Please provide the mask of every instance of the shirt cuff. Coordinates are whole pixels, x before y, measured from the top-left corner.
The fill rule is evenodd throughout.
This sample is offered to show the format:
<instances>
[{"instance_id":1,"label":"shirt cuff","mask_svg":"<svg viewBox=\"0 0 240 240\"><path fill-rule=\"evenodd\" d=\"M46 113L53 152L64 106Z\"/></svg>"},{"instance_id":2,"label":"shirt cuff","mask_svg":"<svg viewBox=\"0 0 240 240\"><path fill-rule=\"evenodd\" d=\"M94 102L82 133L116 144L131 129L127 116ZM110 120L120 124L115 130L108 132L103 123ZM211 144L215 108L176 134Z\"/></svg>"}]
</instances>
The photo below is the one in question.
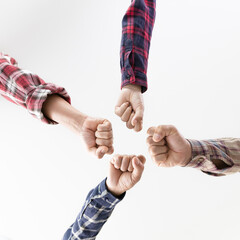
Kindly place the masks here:
<instances>
[{"instance_id":1,"label":"shirt cuff","mask_svg":"<svg viewBox=\"0 0 240 240\"><path fill-rule=\"evenodd\" d=\"M43 104L49 95L56 94L57 94L65 100L71 105L71 101L70 97L65 89L54 84L50 83L46 83L41 85L35 86L28 92L26 101L26 105L28 112L34 116L35 118L39 119L43 122L49 124L56 124L58 123L46 117L42 112L42 108Z\"/></svg>"},{"instance_id":2,"label":"shirt cuff","mask_svg":"<svg viewBox=\"0 0 240 240\"><path fill-rule=\"evenodd\" d=\"M109 192L106 185L106 177L98 186L98 195L99 197L94 199L100 204L100 205L105 207L106 208L113 208L124 198L126 193L124 193L120 196L118 197L116 197Z\"/></svg>"},{"instance_id":3,"label":"shirt cuff","mask_svg":"<svg viewBox=\"0 0 240 240\"><path fill-rule=\"evenodd\" d=\"M229 168L222 169L218 169L217 167L211 160L212 155L210 149L209 150L209 145L208 143L204 141L192 140L187 139L191 145L192 151L192 156L191 160L186 166L186 167L190 167L198 169L207 174L215 176L224 176L226 175L225 171ZM231 168L231 166L228 167Z\"/></svg>"},{"instance_id":4,"label":"shirt cuff","mask_svg":"<svg viewBox=\"0 0 240 240\"><path fill-rule=\"evenodd\" d=\"M17 66L17 61L13 58L8 55L1 52L0 53L0 64L6 62L11 64L12 65Z\"/></svg>"},{"instance_id":5,"label":"shirt cuff","mask_svg":"<svg viewBox=\"0 0 240 240\"><path fill-rule=\"evenodd\" d=\"M131 84L137 85L141 86L141 92L143 93L147 90L148 86L147 82L147 78L146 74L145 74L141 72L131 70L133 69L129 69L127 70L123 70L122 73L122 80L121 89L125 86Z\"/></svg>"},{"instance_id":6,"label":"shirt cuff","mask_svg":"<svg viewBox=\"0 0 240 240\"><path fill-rule=\"evenodd\" d=\"M125 86L131 84L133 84L140 85L142 93L146 91L148 87L147 80L147 59L148 57L138 53L135 49L135 47L131 39L125 39L122 44L121 52L120 55L121 55L120 62L122 78L121 89Z\"/></svg>"}]
</instances>

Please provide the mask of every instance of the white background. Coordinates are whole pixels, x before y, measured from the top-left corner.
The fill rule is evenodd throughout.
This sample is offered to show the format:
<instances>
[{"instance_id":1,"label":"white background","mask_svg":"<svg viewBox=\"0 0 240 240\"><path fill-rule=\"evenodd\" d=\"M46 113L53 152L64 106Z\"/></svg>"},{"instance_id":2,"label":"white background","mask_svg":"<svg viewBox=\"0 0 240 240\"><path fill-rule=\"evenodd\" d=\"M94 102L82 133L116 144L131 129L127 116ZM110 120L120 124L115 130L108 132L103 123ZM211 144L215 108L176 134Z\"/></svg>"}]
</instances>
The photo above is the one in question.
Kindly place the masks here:
<instances>
[{"instance_id":1,"label":"white background","mask_svg":"<svg viewBox=\"0 0 240 240\"><path fill-rule=\"evenodd\" d=\"M36 73L47 82L52 82L65 87L71 96L73 106L90 115L108 118L113 123L115 153L136 154L144 154L147 158L145 172L141 182L127 194L126 198L119 204L97 238L101 240L116 240L129 239L200 240L204 239L235 240L239 239L240 193L239 195L240 174L219 178L208 176L195 169L179 168L165 169L156 167L150 159L145 142L148 127L163 124L175 124L186 138L203 139L222 137L240 137L239 125L240 119L239 109L240 49L240 0L180 0L157 1L157 14L150 51L148 74L149 90L144 94L145 108L144 130L139 134L129 130L114 114L114 106L120 91L120 73L119 54L121 34L121 20L131 0L107 0L103 1L91 0L12 0L0 1L0 50L17 59L20 67ZM100 161L87 152L80 138L61 126L51 126L44 124L33 118L23 109L0 98L1 109L0 130L1 141L0 154L0 234L7 236L13 240L53 240L61 239L65 231L72 223L80 210L89 190L97 185L107 174L109 155Z\"/></svg>"}]
</instances>

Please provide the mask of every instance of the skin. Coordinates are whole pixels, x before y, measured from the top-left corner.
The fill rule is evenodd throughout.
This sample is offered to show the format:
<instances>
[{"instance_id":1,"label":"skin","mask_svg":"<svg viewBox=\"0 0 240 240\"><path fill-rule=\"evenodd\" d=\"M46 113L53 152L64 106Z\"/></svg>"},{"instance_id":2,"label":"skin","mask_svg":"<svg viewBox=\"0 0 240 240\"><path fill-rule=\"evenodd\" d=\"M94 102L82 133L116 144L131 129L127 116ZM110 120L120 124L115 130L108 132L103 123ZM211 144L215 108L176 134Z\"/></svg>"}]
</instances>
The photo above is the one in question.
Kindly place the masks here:
<instances>
[{"instance_id":1,"label":"skin","mask_svg":"<svg viewBox=\"0 0 240 240\"><path fill-rule=\"evenodd\" d=\"M144 169L144 165L146 161L145 157L141 155L140 156L130 155L116 155L111 159L110 163L109 174L107 178L106 184L108 189L113 195L117 197L133 187L141 178Z\"/></svg>"},{"instance_id":2,"label":"skin","mask_svg":"<svg viewBox=\"0 0 240 240\"><path fill-rule=\"evenodd\" d=\"M115 114L120 117L122 121L126 123L127 128L132 129L133 129L137 132L141 131L142 129L143 118L144 110L144 106L143 97L141 91L141 86L137 85L127 85L123 87L121 92L117 103L115 109Z\"/></svg>"},{"instance_id":3,"label":"skin","mask_svg":"<svg viewBox=\"0 0 240 240\"><path fill-rule=\"evenodd\" d=\"M175 126L169 125L162 125L155 127L150 127L147 132L148 136L146 140L149 148L148 149L151 157L157 166L166 167L182 166L186 166L190 162L192 153L191 145L178 131Z\"/></svg>"},{"instance_id":4,"label":"skin","mask_svg":"<svg viewBox=\"0 0 240 240\"><path fill-rule=\"evenodd\" d=\"M44 115L48 118L58 123L63 125L68 128L72 131L82 136L82 138L88 150L93 153L99 158L101 158L106 154L112 154L114 150L113 145L113 136L111 123L107 119L96 118L90 117L82 113L73 107L66 101L58 95L54 94L49 96L44 103L42 110Z\"/></svg>"}]
</instances>

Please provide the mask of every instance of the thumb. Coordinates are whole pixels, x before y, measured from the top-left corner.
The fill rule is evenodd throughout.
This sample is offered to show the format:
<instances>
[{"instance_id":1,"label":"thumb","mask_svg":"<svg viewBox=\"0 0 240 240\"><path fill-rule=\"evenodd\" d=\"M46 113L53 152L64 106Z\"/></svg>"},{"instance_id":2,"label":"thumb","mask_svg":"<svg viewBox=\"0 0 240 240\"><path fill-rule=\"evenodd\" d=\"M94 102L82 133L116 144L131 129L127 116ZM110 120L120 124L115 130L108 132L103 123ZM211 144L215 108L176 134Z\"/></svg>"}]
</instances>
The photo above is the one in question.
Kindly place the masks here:
<instances>
[{"instance_id":1,"label":"thumb","mask_svg":"<svg viewBox=\"0 0 240 240\"><path fill-rule=\"evenodd\" d=\"M168 137L175 134L177 131L177 130L174 126L170 125L161 125L156 128L155 129L153 136L153 141L156 142L160 142L163 138Z\"/></svg>"},{"instance_id":2,"label":"thumb","mask_svg":"<svg viewBox=\"0 0 240 240\"><path fill-rule=\"evenodd\" d=\"M132 175L132 179L135 185L139 180L140 180L144 169L144 166L142 162L136 157L134 157L132 161L133 169Z\"/></svg>"},{"instance_id":3,"label":"thumb","mask_svg":"<svg viewBox=\"0 0 240 240\"><path fill-rule=\"evenodd\" d=\"M134 108L135 112L135 113L131 123L132 123L133 127L134 126L138 123L141 123L143 120L144 108L141 104L141 106L138 106L135 110Z\"/></svg>"}]
</instances>

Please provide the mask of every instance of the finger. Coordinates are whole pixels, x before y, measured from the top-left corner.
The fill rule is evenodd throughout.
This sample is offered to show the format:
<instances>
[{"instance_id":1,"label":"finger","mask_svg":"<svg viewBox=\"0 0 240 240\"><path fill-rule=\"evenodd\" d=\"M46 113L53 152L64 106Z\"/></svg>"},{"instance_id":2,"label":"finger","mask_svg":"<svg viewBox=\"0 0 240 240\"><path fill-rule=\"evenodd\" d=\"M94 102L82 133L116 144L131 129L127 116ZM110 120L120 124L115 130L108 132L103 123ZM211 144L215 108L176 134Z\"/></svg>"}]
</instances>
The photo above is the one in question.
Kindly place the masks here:
<instances>
[{"instance_id":1,"label":"finger","mask_svg":"<svg viewBox=\"0 0 240 240\"><path fill-rule=\"evenodd\" d=\"M134 129L137 133L138 132L142 130L142 121L138 122L140 121L136 122L135 127L134 125Z\"/></svg>"},{"instance_id":2,"label":"finger","mask_svg":"<svg viewBox=\"0 0 240 240\"><path fill-rule=\"evenodd\" d=\"M128 167L127 171L128 169L128 172L133 172L133 168L132 161L130 161Z\"/></svg>"},{"instance_id":3,"label":"finger","mask_svg":"<svg viewBox=\"0 0 240 240\"><path fill-rule=\"evenodd\" d=\"M147 134L150 136L154 136L153 135L155 131L156 127L151 127L147 130Z\"/></svg>"},{"instance_id":4,"label":"finger","mask_svg":"<svg viewBox=\"0 0 240 240\"><path fill-rule=\"evenodd\" d=\"M137 157L141 162L144 166L144 163L145 165L146 159L143 155L138 155Z\"/></svg>"},{"instance_id":5,"label":"finger","mask_svg":"<svg viewBox=\"0 0 240 240\"><path fill-rule=\"evenodd\" d=\"M132 120L133 116L134 118L134 113L133 110L128 121L126 124L127 128L132 129L135 127L131 124Z\"/></svg>"},{"instance_id":6,"label":"finger","mask_svg":"<svg viewBox=\"0 0 240 240\"><path fill-rule=\"evenodd\" d=\"M114 151L114 147L112 146L107 148L109 149L108 150L106 154L107 154L111 155Z\"/></svg>"},{"instance_id":7,"label":"finger","mask_svg":"<svg viewBox=\"0 0 240 240\"><path fill-rule=\"evenodd\" d=\"M112 138L110 139L106 139L96 138L96 144L100 146L104 146L111 147L113 143L113 139Z\"/></svg>"},{"instance_id":8,"label":"finger","mask_svg":"<svg viewBox=\"0 0 240 240\"><path fill-rule=\"evenodd\" d=\"M176 129L174 126L170 125L160 125L162 126L158 126L155 130L154 134L153 135L153 141L157 142L161 141L164 137L166 137L170 135L177 130Z\"/></svg>"},{"instance_id":9,"label":"finger","mask_svg":"<svg viewBox=\"0 0 240 240\"><path fill-rule=\"evenodd\" d=\"M99 146L96 150L96 154L99 159L101 159L108 151L108 147L104 146Z\"/></svg>"},{"instance_id":10,"label":"finger","mask_svg":"<svg viewBox=\"0 0 240 240\"><path fill-rule=\"evenodd\" d=\"M114 166L116 169L120 169L122 161L122 157L121 156L118 156L114 157Z\"/></svg>"},{"instance_id":11,"label":"finger","mask_svg":"<svg viewBox=\"0 0 240 240\"><path fill-rule=\"evenodd\" d=\"M134 127L137 123L141 123L143 121L144 107L143 105L139 105L136 109L133 110L135 110L135 114L132 120L132 124Z\"/></svg>"},{"instance_id":12,"label":"finger","mask_svg":"<svg viewBox=\"0 0 240 240\"><path fill-rule=\"evenodd\" d=\"M102 131L104 132L96 131L95 133L95 137L98 138L105 139L109 139L113 137L113 133L112 130L110 131Z\"/></svg>"},{"instance_id":13,"label":"finger","mask_svg":"<svg viewBox=\"0 0 240 240\"><path fill-rule=\"evenodd\" d=\"M132 160L135 156L136 158L136 155L129 155L130 160L129 163L127 171L130 172L134 171L133 170Z\"/></svg>"},{"instance_id":14,"label":"finger","mask_svg":"<svg viewBox=\"0 0 240 240\"><path fill-rule=\"evenodd\" d=\"M162 146L166 144L166 140L164 139L159 142L157 142L153 141L152 136L149 136L146 141L148 145L149 146L153 145L154 146Z\"/></svg>"},{"instance_id":15,"label":"finger","mask_svg":"<svg viewBox=\"0 0 240 240\"><path fill-rule=\"evenodd\" d=\"M126 102L124 103L120 106L116 106L115 109L115 114L121 117L126 110L129 105L129 102Z\"/></svg>"},{"instance_id":16,"label":"finger","mask_svg":"<svg viewBox=\"0 0 240 240\"><path fill-rule=\"evenodd\" d=\"M127 107L126 111L122 114L121 119L122 121L127 122L129 119L131 115L132 111L132 107L130 106L128 107Z\"/></svg>"},{"instance_id":17,"label":"finger","mask_svg":"<svg viewBox=\"0 0 240 240\"><path fill-rule=\"evenodd\" d=\"M169 149L167 146L150 146L148 150L149 150L150 154L153 156L161 154L167 153Z\"/></svg>"},{"instance_id":18,"label":"finger","mask_svg":"<svg viewBox=\"0 0 240 240\"><path fill-rule=\"evenodd\" d=\"M114 166L116 159L120 156L118 154L115 154L110 161Z\"/></svg>"},{"instance_id":19,"label":"finger","mask_svg":"<svg viewBox=\"0 0 240 240\"><path fill-rule=\"evenodd\" d=\"M144 168L144 166L140 160L136 157L134 157L132 161L133 166L132 179L134 183L134 184L138 182L140 179L142 175Z\"/></svg>"},{"instance_id":20,"label":"finger","mask_svg":"<svg viewBox=\"0 0 240 240\"><path fill-rule=\"evenodd\" d=\"M128 168L129 164L130 158L129 156L124 156L122 159L122 160L121 164L120 169L122 172L126 172Z\"/></svg>"},{"instance_id":21,"label":"finger","mask_svg":"<svg viewBox=\"0 0 240 240\"><path fill-rule=\"evenodd\" d=\"M164 164L165 161L166 163L167 157L167 153L163 154L160 154L153 157L153 160L157 166L160 166Z\"/></svg>"},{"instance_id":22,"label":"finger","mask_svg":"<svg viewBox=\"0 0 240 240\"><path fill-rule=\"evenodd\" d=\"M98 125L97 130L97 131L102 132L107 131L111 131L112 130L112 126L110 122L108 120L104 120L104 122L103 123Z\"/></svg>"}]
</instances>

